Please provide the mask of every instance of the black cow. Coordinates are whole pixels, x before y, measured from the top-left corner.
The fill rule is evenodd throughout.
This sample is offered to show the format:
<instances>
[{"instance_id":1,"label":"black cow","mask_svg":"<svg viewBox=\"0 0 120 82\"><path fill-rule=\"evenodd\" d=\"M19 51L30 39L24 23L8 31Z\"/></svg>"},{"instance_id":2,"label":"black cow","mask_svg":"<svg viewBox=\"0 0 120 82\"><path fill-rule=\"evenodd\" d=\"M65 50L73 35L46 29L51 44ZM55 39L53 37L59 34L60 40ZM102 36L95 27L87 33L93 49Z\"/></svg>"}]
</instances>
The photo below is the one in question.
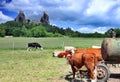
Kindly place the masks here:
<instances>
[{"instance_id":1,"label":"black cow","mask_svg":"<svg viewBox=\"0 0 120 82\"><path fill-rule=\"evenodd\" d=\"M42 49L42 46L38 43L34 42L32 43L28 43L28 49L26 50L30 50L30 48L37 48L35 49L40 48Z\"/></svg>"}]
</instances>

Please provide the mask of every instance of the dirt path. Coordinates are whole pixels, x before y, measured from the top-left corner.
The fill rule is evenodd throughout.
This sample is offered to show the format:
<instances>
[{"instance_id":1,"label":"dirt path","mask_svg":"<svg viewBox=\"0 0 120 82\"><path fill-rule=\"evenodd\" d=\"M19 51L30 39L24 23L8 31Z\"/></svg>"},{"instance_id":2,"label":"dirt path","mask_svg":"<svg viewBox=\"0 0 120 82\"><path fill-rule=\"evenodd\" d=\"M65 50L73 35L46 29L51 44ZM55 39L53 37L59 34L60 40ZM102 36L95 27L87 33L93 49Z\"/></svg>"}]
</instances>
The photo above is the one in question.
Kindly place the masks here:
<instances>
[{"instance_id":1,"label":"dirt path","mask_svg":"<svg viewBox=\"0 0 120 82\"><path fill-rule=\"evenodd\" d=\"M111 74L111 75L108 81L109 82L120 82L120 67L116 67L116 68L111 66L109 67Z\"/></svg>"},{"instance_id":2,"label":"dirt path","mask_svg":"<svg viewBox=\"0 0 120 82\"><path fill-rule=\"evenodd\" d=\"M116 68L111 66L109 67L111 74L111 75L108 81L106 82L120 82L120 67L116 67ZM72 74L70 73L66 74L65 76L61 76L57 79L56 80L58 81L52 81L55 82L71 82L72 78ZM81 79L83 80L81 82L91 82L88 78L87 76ZM80 82L80 79L80 78L76 76L76 78L74 82ZM70 68L69 70L71 70Z\"/></svg>"}]
</instances>

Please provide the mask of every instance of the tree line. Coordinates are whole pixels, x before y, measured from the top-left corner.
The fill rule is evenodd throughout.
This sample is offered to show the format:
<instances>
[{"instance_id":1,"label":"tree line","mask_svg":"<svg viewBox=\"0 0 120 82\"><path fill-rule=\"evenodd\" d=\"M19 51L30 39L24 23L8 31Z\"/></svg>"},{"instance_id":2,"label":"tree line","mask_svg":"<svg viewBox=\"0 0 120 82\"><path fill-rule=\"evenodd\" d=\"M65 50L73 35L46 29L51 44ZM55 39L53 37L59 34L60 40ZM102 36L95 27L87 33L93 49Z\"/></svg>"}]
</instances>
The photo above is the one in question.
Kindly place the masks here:
<instances>
[{"instance_id":1,"label":"tree line","mask_svg":"<svg viewBox=\"0 0 120 82\"><path fill-rule=\"evenodd\" d=\"M23 23L12 21L8 21L8 22L0 24L0 37L8 36L21 37L61 37L65 36L76 37L98 37L100 38L107 37L111 36L109 34L109 30L103 34L97 32L93 33L81 33L77 31L74 31L69 27L65 29L57 27L58 26L54 26L47 24L39 24L27 23ZM117 35L116 36L116 37L120 37L120 30L119 28L115 28L117 29L114 29Z\"/></svg>"}]
</instances>

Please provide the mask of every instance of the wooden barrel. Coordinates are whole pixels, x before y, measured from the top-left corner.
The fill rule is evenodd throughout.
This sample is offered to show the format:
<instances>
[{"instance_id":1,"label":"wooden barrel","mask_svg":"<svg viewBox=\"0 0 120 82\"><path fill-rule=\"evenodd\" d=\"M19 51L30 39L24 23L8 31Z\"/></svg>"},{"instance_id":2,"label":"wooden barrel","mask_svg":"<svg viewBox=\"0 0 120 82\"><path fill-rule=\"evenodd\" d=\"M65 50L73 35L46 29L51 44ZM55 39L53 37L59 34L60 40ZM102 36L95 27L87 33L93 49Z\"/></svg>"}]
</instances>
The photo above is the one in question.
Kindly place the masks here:
<instances>
[{"instance_id":1,"label":"wooden barrel","mask_svg":"<svg viewBox=\"0 0 120 82\"><path fill-rule=\"evenodd\" d=\"M119 38L115 39L117 38L105 38L102 43L101 48L101 52L104 60L109 62L110 63L120 63L120 39Z\"/></svg>"}]
</instances>

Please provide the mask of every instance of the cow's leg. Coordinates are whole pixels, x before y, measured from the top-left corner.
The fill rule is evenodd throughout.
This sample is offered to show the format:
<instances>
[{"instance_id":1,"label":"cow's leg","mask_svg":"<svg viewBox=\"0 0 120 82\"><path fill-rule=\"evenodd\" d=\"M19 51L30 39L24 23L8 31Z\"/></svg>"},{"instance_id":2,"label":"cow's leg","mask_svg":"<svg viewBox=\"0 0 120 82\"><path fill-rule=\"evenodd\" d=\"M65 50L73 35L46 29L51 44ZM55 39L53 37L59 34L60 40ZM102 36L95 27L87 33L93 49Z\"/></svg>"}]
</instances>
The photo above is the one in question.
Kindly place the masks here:
<instances>
[{"instance_id":1,"label":"cow's leg","mask_svg":"<svg viewBox=\"0 0 120 82\"><path fill-rule=\"evenodd\" d=\"M94 71L94 75L95 79L94 78L95 82L97 82L97 72L98 60L96 56L94 56L94 69L93 67Z\"/></svg>"},{"instance_id":2,"label":"cow's leg","mask_svg":"<svg viewBox=\"0 0 120 82\"><path fill-rule=\"evenodd\" d=\"M29 47L28 46L27 51L29 51Z\"/></svg>"},{"instance_id":3,"label":"cow's leg","mask_svg":"<svg viewBox=\"0 0 120 82\"><path fill-rule=\"evenodd\" d=\"M28 46L27 51L30 51L30 47L29 48Z\"/></svg>"},{"instance_id":4,"label":"cow's leg","mask_svg":"<svg viewBox=\"0 0 120 82\"><path fill-rule=\"evenodd\" d=\"M36 47L35 45L35 50L38 49L37 45Z\"/></svg>"},{"instance_id":5,"label":"cow's leg","mask_svg":"<svg viewBox=\"0 0 120 82\"><path fill-rule=\"evenodd\" d=\"M96 66L93 73L95 78L96 79L92 79L92 82L97 82L97 66Z\"/></svg>"},{"instance_id":6,"label":"cow's leg","mask_svg":"<svg viewBox=\"0 0 120 82\"><path fill-rule=\"evenodd\" d=\"M74 82L75 78L75 74L76 70L75 70L74 66L71 66L73 74L73 77L71 82Z\"/></svg>"},{"instance_id":7,"label":"cow's leg","mask_svg":"<svg viewBox=\"0 0 120 82\"><path fill-rule=\"evenodd\" d=\"M80 82L82 81L82 79L83 75L81 70L79 70Z\"/></svg>"},{"instance_id":8,"label":"cow's leg","mask_svg":"<svg viewBox=\"0 0 120 82\"><path fill-rule=\"evenodd\" d=\"M39 48L42 50L43 50L43 47Z\"/></svg>"},{"instance_id":9,"label":"cow's leg","mask_svg":"<svg viewBox=\"0 0 120 82\"><path fill-rule=\"evenodd\" d=\"M91 82L97 82L97 67L94 67L94 66L90 64L87 64L85 65L88 70L89 76L90 74Z\"/></svg>"},{"instance_id":10,"label":"cow's leg","mask_svg":"<svg viewBox=\"0 0 120 82\"><path fill-rule=\"evenodd\" d=\"M37 47L35 48L38 50L41 48Z\"/></svg>"},{"instance_id":11,"label":"cow's leg","mask_svg":"<svg viewBox=\"0 0 120 82\"><path fill-rule=\"evenodd\" d=\"M29 50L30 52L32 49L32 47L30 47Z\"/></svg>"},{"instance_id":12,"label":"cow's leg","mask_svg":"<svg viewBox=\"0 0 120 82\"><path fill-rule=\"evenodd\" d=\"M94 76L94 71L92 69L88 69L89 74L91 79L91 82L97 82Z\"/></svg>"},{"instance_id":13,"label":"cow's leg","mask_svg":"<svg viewBox=\"0 0 120 82\"><path fill-rule=\"evenodd\" d=\"M85 65L88 70L91 80L91 82L97 82L97 74L96 76L97 72L97 68L98 62L96 57L95 54L92 54L88 53L90 54L85 54L83 57L85 61L84 62Z\"/></svg>"}]
</instances>

